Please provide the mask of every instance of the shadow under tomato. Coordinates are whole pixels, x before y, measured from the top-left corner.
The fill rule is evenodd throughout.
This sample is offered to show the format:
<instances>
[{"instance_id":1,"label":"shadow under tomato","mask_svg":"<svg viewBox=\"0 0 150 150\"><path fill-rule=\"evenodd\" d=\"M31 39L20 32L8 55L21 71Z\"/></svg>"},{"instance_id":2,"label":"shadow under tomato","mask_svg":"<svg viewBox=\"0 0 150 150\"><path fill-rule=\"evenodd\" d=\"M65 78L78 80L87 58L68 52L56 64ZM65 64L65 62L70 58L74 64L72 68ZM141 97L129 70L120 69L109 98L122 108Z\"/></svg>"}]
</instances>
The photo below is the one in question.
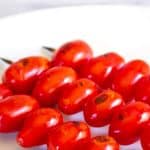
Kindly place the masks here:
<instances>
[{"instance_id":1,"label":"shadow under tomato","mask_svg":"<svg viewBox=\"0 0 150 150\"><path fill-rule=\"evenodd\" d=\"M46 149L46 145L36 147L30 148L23 148L17 144L16 139L17 133L10 133L6 134L0 134L0 144L1 148L0 149L11 150L9 149L14 150L28 150L26 149L31 150L45 150Z\"/></svg>"}]
</instances>

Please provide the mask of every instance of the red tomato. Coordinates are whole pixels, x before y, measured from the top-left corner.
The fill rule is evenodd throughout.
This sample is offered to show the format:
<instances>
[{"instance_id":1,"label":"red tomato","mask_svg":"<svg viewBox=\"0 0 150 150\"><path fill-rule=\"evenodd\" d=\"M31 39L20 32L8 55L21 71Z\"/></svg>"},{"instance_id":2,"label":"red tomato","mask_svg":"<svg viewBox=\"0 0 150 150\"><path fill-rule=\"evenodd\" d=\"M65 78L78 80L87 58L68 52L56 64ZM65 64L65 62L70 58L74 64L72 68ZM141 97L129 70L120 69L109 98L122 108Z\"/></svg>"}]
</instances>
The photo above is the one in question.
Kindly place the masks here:
<instances>
[{"instance_id":1,"label":"red tomato","mask_svg":"<svg viewBox=\"0 0 150 150\"><path fill-rule=\"evenodd\" d=\"M144 62L145 61L139 60L133 60L129 62L122 67L116 74L113 81L112 85L112 89L120 93L124 97L125 101L127 101L132 100L134 91L133 92L134 88L134 86L141 77L149 74L150 73L150 69L149 65Z\"/></svg>"},{"instance_id":2,"label":"red tomato","mask_svg":"<svg viewBox=\"0 0 150 150\"><path fill-rule=\"evenodd\" d=\"M89 45L85 42L80 40L74 40L76 41L71 41L64 44L57 50L55 55L54 55L52 63L54 67L55 66L62 65L72 67L75 69L77 67L78 67L81 61L85 61L89 59L93 56L92 50Z\"/></svg>"},{"instance_id":3,"label":"red tomato","mask_svg":"<svg viewBox=\"0 0 150 150\"><path fill-rule=\"evenodd\" d=\"M144 127L142 131L140 139L141 139L141 144L143 148L143 150L150 150L150 120Z\"/></svg>"},{"instance_id":4,"label":"red tomato","mask_svg":"<svg viewBox=\"0 0 150 150\"><path fill-rule=\"evenodd\" d=\"M135 100L140 101L142 101L146 103L150 104L150 76L146 76L142 78L141 78L137 83L135 86L134 94L135 98Z\"/></svg>"},{"instance_id":5,"label":"red tomato","mask_svg":"<svg viewBox=\"0 0 150 150\"><path fill-rule=\"evenodd\" d=\"M0 132L11 132L19 130L22 126L25 118L26 118L28 114L35 110L39 108L39 105L36 99L32 98L31 96L23 95L12 95L14 96L9 96L4 99L1 101L0 102Z\"/></svg>"},{"instance_id":6,"label":"red tomato","mask_svg":"<svg viewBox=\"0 0 150 150\"><path fill-rule=\"evenodd\" d=\"M19 133L17 138L17 142L22 146L25 147L30 147L38 145L46 144L48 135L48 133L52 128L53 127L62 123L63 122L63 118L60 112L54 109L48 108L41 108L31 113L27 118L24 123L23 127Z\"/></svg>"},{"instance_id":7,"label":"red tomato","mask_svg":"<svg viewBox=\"0 0 150 150\"><path fill-rule=\"evenodd\" d=\"M133 103L127 104L127 105L123 107L120 111L114 114L112 121L110 125L109 131L109 135L115 138L119 144L126 145L131 144L138 140L140 135L141 129L144 123L145 124L150 118L150 107L148 104L141 102L135 102Z\"/></svg>"},{"instance_id":8,"label":"red tomato","mask_svg":"<svg viewBox=\"0 0 150 150\"><path fill-rule=\"evenodd\" d=\"M58 102L60 110L67 114L71 114L76 113L82 110L83 106L85 103L87 101L98 94L101 91L99 87L92 81L88 79L83 79L85 78L81 79L80 79L67 86L66 87L63 92L63 93L60 98L59 103Z\"/></svg>"},{"instance_id":9,"label":"red tomato","mask_svg":"<svg viewBox=\"0 0 150 150\"><path fill-rule=\"evenodd\" d=\"M86 141L88 142L78 147L77 146L77 150L84 150L82 149L89 150L120 150L120 146L119 145L115 140L115 139L109 136L101 135L103 136L98 136L94 137L88 141Z\"/></svg>"},{"instance_id":10,"label":"red tomato","mask_svg":"<svg viewBox=\"0 0 150 150\"><path fill-rule=\"evenodd\" d=\"M113 114L121 108L124 104L124 102L120 94L117 93L111 90L105 90L97 96L88 101L85 104L83 109L84 113L84 117L88 124L95 127L107 125L111 121L112 117Z\"/></svg>"},{"instance_id":11,"label":"red tomato","mask_svg":"<svg viewBox=\"0 0 150 150\"><path fill-rule=\"evenodd\" d=\"M39 101L41 105L46 106L51 106L55 104L59 98L58 98L60 95L59 91L61 91L60 88L62 88L63 89L65 85L71 83L77 79L77 75L75 71L71 68L70 67L66 67L58 66L59 67L54 67L47 70L40 78L35 86L35 88L33 90L33 96Z\"/></svg>"},{"instance_id":12,"label":"red tomato","mask_svg":"<svg viewBox=\"0 0 150 150\"><path fill-rule=\"evenodd\" d=\"M5 97L10 96L13 94L12 92L5 84L1 83L0 86L0 100L4 99Z\"/></svg>"},{"instance_id":13,"label":"red tomato","mask_svg":"<svg viewBox=\"0 0 150 150\"><path fill-rule=\"evenodd\" d=\"M104 84L108 84L108 80L111 81L110 76L111 78L111 73L112 73L114 69L118 68L124 63L124 59L122 57L115 53L111 52L110 52L92 59L89 60L88 63L86 63L84 67L82 67L80 71L79 70L80 76L89 78L90 79L91 79L97 83L101 86L103 87L107 86Z\"/></svg>"},{"instance_id":14,"label":"red tomato","mask_svg":"<svg viewBox=\"0 0 150 150\"><path fill-rule=\"evenodd\" d=\"M88 140L90 137L90 132L88 127L85 123L81 122L67 122L63 124L58 126L53 130L51 131L49 135L48 146L48 150L76 150L76 146L81 142Z\"/></svg>"},{"instance_id":15,"label":"red tomato","mask_svg":"<svg viewBox=\"0 0 150 150\"><path fill-rule=\"evenodd\" d=\"M8 68L4 74L3 79L4 83L13 91L16 93L21 94L30 93L35 83L38 78L39 75L44 71L50 67L50 63L49 60L43 57L39 56L30 56L32 57L27 57L19 60L8 67Z\"/></svg>"}]
</instances>

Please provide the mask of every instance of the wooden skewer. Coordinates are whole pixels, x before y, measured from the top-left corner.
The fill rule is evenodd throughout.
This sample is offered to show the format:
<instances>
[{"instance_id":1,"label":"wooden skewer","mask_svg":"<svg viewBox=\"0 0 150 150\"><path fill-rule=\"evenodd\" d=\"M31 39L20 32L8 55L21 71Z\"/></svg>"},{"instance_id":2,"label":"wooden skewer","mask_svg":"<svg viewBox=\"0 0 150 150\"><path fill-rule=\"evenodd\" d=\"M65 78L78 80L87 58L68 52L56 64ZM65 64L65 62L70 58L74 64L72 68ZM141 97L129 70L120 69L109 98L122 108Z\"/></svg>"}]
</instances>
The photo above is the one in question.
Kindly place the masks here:
<instances>
[{"instance_id":1,"label":"wooden skewer","mask_svg":"<svg viewBox=\"0 0 150 150\"><path fill-rule=\"evenodd\" d=\"M55 48L47 47L48 46L43 46L43 48L51 52L55 52L57 50Z\"/></svg>"},{"instance_id":2,"label":"wooden skewer","mask_svg":"<svg viewBox=\"0 0 150 150\"><path fill-rule=\"evenodd\" d=\"M0 58L3 62L4 62L8 64L12 64L14 62L12 60L8 60L8 59L1 57Z\"/></svg>"},{"instance_id":3,"label":"wooden skewer","mask_svg":"<svg viewBox=\"0 0 150 150\"><path fill-rule=\"evenodd\" d=\"M12 64L13 62L14 61L1 57L0 58L3 62L4 62L8 64ZM49 47L45 46L43 46L43 48L53 53L54 52L57 50L54 48Z\"/></svg>"}]
</instances>

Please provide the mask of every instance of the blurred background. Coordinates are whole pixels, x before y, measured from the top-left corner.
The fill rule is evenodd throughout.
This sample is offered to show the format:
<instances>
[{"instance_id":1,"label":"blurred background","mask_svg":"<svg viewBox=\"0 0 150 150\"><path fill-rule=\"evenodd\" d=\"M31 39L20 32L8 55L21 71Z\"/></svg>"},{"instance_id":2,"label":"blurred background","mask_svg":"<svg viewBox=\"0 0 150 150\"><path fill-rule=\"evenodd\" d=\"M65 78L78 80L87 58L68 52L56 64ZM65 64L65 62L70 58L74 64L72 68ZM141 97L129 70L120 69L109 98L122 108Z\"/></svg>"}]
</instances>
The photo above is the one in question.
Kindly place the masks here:
<instances>
[{"instance_id":1,"label":"blurred background","mask_svg":"<svg viewBox=\"0 0 150 150\"><path fill-rule=\"evenodd\" d=\"M36 10L46 8L55 7L59 7L71 5L75 5L90 4L102 4L125 5L144 5L146 6L150 4L150 0L0 0L0 17L3 17L18 13L22 13L23 12Z\"/></svg>"}]
</instances>

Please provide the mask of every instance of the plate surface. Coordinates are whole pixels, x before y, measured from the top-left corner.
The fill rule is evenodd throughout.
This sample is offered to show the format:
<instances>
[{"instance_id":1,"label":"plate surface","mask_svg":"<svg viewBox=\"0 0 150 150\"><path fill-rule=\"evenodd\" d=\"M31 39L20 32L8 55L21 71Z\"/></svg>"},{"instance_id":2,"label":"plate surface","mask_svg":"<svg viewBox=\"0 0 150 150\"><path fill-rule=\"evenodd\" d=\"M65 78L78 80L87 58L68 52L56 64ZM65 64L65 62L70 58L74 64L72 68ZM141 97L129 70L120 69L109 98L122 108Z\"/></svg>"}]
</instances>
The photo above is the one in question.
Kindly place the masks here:
<instances>
[{"instance_id":1,"label":"plate surface","mask_svg":"<svg viewBox=\"0 0 150 150\"><path fill-rule=\"evenodd\" d=\"M101 54L105 52L111 51L115 51L123 56L128 60L138 58L146 60L150 64L150 7L116 6L92 6L69 7L63 8L58 8L39 11L24 14L6 18L0 20L0 56L14 60L23 57L31 55L43 54L41 48L44 44L44 46L58 47L64 42L75 39L82 39L88 42L92 47L94 49L95 55ZM0 134L0 150L24 150L16 144L15 137L15 133L11 134ZM126 147L122 146L120 150L141 150L139 143L136 143ZM105 128L92 128L93 135L102 134L107 133L107 127ZM66 117L67 120L71 119L78 120L83 120L82 112L72 116ZM47 148L43 146L29 149L30 150L43 150Z\"/></svg>"}]
</instances>

